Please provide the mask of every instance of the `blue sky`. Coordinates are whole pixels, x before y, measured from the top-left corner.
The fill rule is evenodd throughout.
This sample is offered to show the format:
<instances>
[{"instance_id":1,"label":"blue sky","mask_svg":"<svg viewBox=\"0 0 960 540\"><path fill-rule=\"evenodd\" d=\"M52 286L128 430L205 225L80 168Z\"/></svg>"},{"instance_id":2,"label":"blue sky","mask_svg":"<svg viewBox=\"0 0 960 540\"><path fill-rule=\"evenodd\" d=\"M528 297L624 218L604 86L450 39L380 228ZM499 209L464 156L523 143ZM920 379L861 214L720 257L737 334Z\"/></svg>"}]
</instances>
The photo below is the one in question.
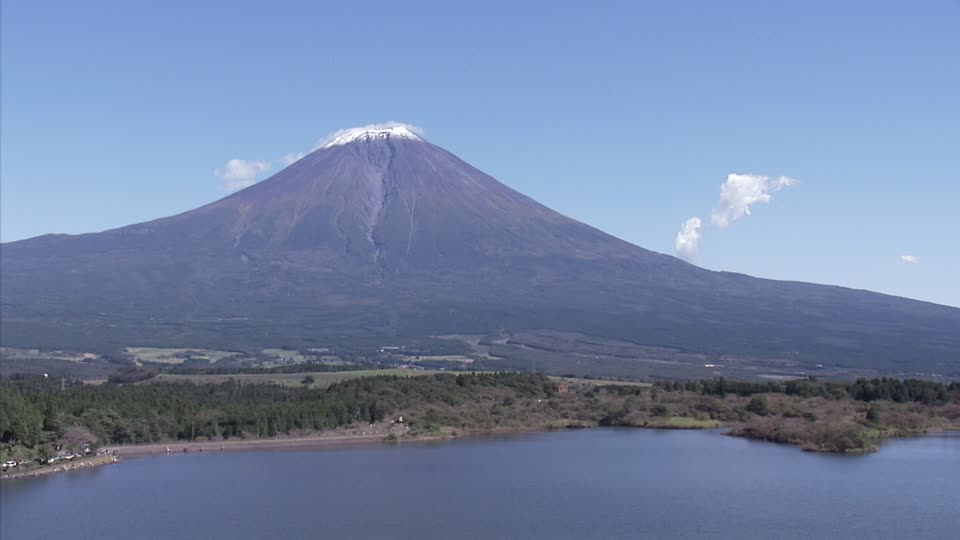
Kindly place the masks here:
<instances>
[{"instance_id":1,"label":"blue sky","mask_svg":"<svg viewBox=\"0 0 960 540\"><path fill-rule=\"evenodd\" d=\"M423 127L428 139L548 206L641 246L674 255L679 227L693 215L702 218L697 252L687 255L700 266L774 278L841 284L960 306L960 254L956 216L960 193L960 3L952 0L835 2L477 2L465 7L448 2L223 2L61 2L4 0L0 17L0 238L11 241L50 232L78 233L96 231L181 212L224 196L224 181L213 174L231 159L279 162L284 155L305 150L336 129L396 119ZM797 180L722 229L711 221L712 211L722 208L721 187L731 173Z\"/></svg>"}]
</instances>

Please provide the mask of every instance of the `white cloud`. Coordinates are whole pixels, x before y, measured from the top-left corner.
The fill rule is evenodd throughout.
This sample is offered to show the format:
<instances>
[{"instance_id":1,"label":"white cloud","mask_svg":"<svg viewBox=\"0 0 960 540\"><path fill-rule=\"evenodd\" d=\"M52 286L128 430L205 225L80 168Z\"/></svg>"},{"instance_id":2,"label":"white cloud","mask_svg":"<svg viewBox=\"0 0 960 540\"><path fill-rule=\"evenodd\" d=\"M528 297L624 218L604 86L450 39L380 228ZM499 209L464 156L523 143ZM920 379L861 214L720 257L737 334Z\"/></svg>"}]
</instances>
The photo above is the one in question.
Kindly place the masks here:
<instances>
[{"instance_id":1,"label":"white cloud","mask_svg":"<svg viewBox=\"0 0 960 540\"><path fill-rule=\"evenodd\" d=\"M906 254L908 255L902 255L899 257L900 261L910 264L917 264L920 262L918 257L917 256Z\"/></svg>"},{"instance_id":2,"label":"white cloud","mask_svg":"<svg viewBox=\"0 0 960 540\"><path fill-rule=\"evenodd\" d=\"M286 154L279 159L284 166L288 166L301 159L307 155L307 152L297 152Z\"/></svg>"},{"instance_id":3,"label":"white cloud","mask_svg":"<svg viewBox=\"0 0 960 540\"><path fill-rule=\"evenodd\" d=\"M680 230L677 234L675 242L675 247L677 252L680 257L688 261L695 257L698 251L698 245L700 237L699 229L703 223L699 217L694 216L686 220L682 225Z\"/></svg>"},{"instance_id":4,"label":"white cloud","mask_svg":"<svg viewBox=\"0 0 960 540\"><path fill-rule=\"evenodd\" d=\"M227 162L223 168L215 169L214 174L225 182L225 188L229 191L236 191L252 185L256 182L257 176L269 170L271 165L269 161L255 160L232 159Z\"/></svg>"},{"instance_id":5,"label":"white cloud","mask_svg":"<svg viewBox=\"0 0 960 540\"><path fill-rule=\"evenodd\" d=\"M769 203L773 194L796 183L795 179L785 176L781 176L775 179L765 176L746 174L729 174L726 181L721 188L721 198L719 207L712 212L712 223L718 227L725 228L745 215L750 215L750 206L757 203Z\"/></svg>"}]
</instances>

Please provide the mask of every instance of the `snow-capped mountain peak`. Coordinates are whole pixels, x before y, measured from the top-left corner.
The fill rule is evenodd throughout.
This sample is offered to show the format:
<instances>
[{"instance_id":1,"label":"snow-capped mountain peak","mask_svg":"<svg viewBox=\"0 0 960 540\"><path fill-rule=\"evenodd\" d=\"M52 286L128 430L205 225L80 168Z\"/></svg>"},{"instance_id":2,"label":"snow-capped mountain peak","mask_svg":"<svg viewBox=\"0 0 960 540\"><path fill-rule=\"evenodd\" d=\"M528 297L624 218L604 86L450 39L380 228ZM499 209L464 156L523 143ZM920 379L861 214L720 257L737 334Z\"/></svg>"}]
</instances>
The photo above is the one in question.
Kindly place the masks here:
<instances>
[{"instance_id":1,"label":"snow-capped mountain peak","mask_svg":"<svg viewBox=\"0 0 960 540\"><path fill-rule=\"evenodd\" d=\"M406 139L420 141L424 140L417 133L423 131L415 126L392 122L381 124L376 124L340 130L330 136L322 148L326 148L361 141L370 141L378 139Z\"/></svg>"}]
</instances>

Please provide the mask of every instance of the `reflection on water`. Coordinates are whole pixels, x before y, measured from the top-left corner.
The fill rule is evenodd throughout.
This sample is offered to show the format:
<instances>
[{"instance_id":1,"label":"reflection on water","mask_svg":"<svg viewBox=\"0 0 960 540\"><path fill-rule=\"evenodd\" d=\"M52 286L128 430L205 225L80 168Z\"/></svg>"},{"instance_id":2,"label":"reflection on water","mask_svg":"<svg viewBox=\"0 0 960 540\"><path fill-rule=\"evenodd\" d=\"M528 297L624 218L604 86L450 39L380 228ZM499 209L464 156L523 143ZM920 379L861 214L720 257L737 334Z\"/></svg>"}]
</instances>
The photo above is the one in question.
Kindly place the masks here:
<instances>
[{"instance_id":1,"label":"reflection on water","mask_svg":"<svg viewBox=\"0 0 960 540\"><path fill-rule=\"evenodd\" d=\"M0 489L0 539L63 538L127 539L132 538L415 538L421 539L478 538L954 538L960 525L960 435L950 434L890 441L878 453L854 457L804 453L794 448L727 437L714 432L599 429L428 444L316 450L193 454L132 459L117 465L42 478L5 482Z\"/></svg>"}]
</instances>

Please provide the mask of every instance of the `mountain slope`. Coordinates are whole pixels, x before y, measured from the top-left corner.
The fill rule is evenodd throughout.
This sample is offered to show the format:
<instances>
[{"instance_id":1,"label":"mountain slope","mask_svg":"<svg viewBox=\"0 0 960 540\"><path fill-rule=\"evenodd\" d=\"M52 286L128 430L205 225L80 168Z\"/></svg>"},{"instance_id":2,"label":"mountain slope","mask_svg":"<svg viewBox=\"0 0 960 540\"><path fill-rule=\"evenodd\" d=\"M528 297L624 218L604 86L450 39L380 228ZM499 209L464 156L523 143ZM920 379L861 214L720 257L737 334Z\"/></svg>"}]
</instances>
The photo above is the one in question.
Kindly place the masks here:
<instances>
[{"instance_id":1,"label":"mountain slope","mask_svg":"<svg viewBox=\"0 0 960 540\"><path fill-rule=\"evenodd\" d=\"M45 236L3 245L0 263L4 345L144 344L246 346L417 337L449 333L488 333L503 330L560 330L678 349L862 366L915 367L960 372L960 309L838 287L758 279L736 274L712 272L630 244L557 213L516 192L403 127L351 131L262 182L206 206L178 215L95 234Z\"/></svg>"}]
</instances>

